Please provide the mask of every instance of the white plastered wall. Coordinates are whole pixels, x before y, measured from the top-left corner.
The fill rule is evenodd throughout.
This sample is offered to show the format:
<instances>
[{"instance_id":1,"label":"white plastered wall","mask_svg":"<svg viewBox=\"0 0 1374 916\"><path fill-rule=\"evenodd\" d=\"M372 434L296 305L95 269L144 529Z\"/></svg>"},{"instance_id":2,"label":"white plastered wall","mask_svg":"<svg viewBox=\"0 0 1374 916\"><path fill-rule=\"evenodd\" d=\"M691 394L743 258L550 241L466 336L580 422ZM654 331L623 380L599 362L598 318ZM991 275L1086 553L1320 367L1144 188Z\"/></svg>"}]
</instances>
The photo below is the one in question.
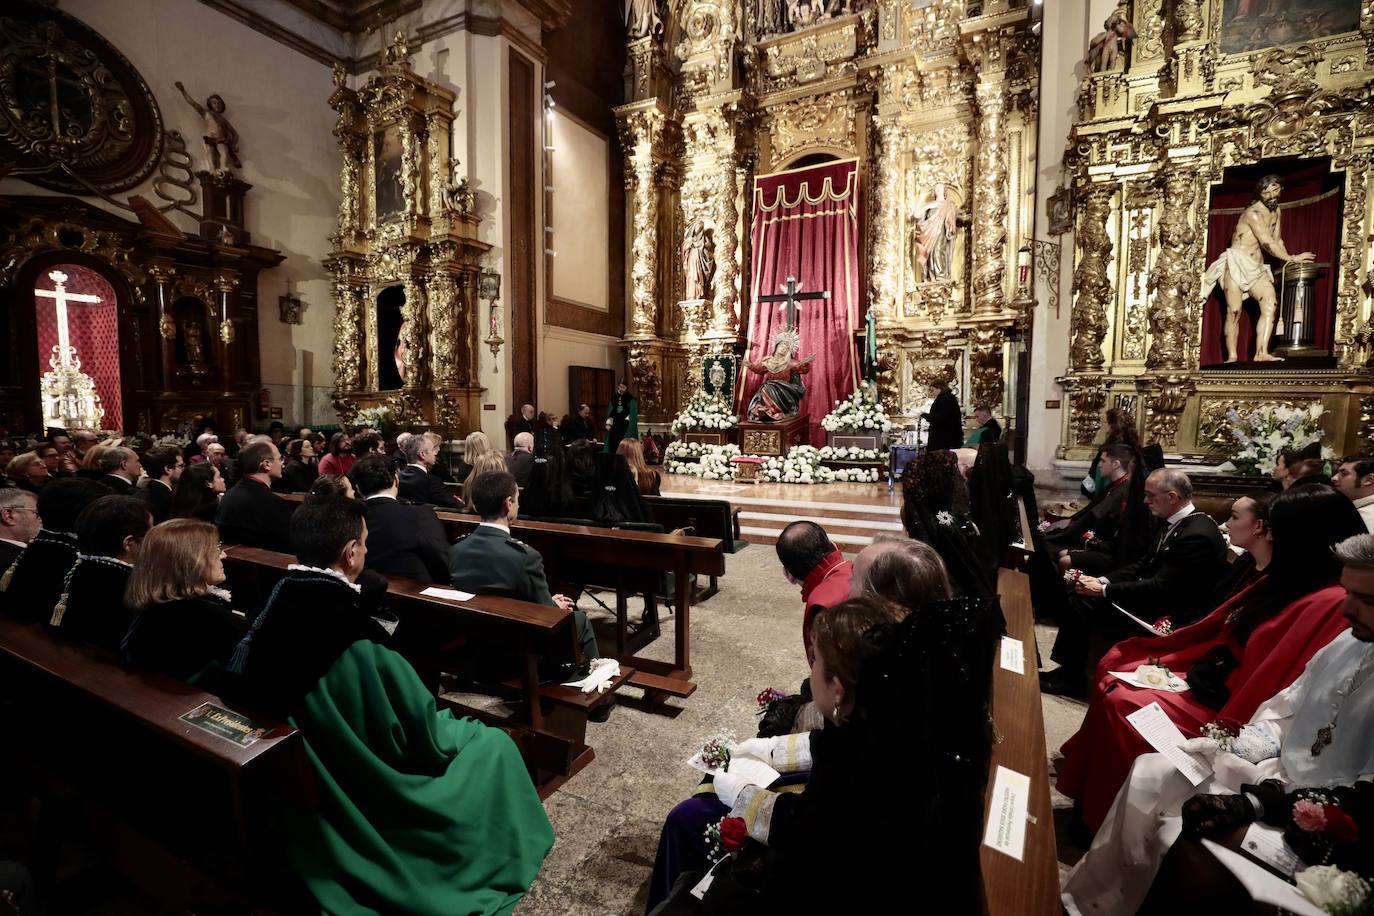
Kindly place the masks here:
<instances>
[{"instance_id":1,"label":"white plastered wall","mask_svg":"<svg viewBox=\"0 0 1374 916\"><path fill-rule=\"evenodd\" d=\"M260 275L258 291L262 379L285 422L320 423L335 419L327 394L332 384L332 291L320 260L329 249L328 234L334 229L338 198L338 156L332 136L333 114L326 102L333 88L329 68L202 4L185 0L63 0L60 8L98 32L133 63L156 97L166 128L181 131L196 170L207 167L201 140L204 125L173 85L180 80L198 102L215 92L225 98L228 117L240 136L241 177L253 186L247 195L245 224L254 244L281 250L287 260ZM304 301L304 324L290 326L279 321L278 297L289 292ZM24 195L55 194L18 179L0 180L0 194ZM92 196L83 200L130 220L134 216ZM138 194L159 203L149 181L118 198ZM196 231L194 221L175 211L169 217L186 231Z\"/></svg>"}]
</instances>

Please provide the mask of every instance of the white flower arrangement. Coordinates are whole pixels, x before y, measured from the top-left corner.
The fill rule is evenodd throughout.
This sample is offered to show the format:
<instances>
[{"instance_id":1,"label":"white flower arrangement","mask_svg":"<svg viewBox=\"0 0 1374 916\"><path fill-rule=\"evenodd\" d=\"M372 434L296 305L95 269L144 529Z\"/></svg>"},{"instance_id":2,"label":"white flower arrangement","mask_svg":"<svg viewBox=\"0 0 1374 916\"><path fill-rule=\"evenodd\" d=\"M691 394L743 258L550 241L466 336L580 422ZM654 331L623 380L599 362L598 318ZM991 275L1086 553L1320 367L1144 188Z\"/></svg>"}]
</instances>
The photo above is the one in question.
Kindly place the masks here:
<instances>
[{"instance_id":1,"label":"white flower arrangement","mask_svg":"<svg viewBox=\"0 0 1374 916\"><path fill-rule=\"evenodd\" d=\"M1370 901L1371 888L1369 883L1357 874L1345 871L1335 866L1324 865L1306 868L1296 873L1294 881L1299 891L1312 903L1333 916L1355 916L1366 912Z\"/></svg>"},{"instance_id":2,"label":"white flower arrangement","mask_svg":"<svg viewBox=\"0 0 1374 916\"><path fill-rule=\"evenodd\" d=\"M1226 413L1231 426L1230 432L1237 442L1237 450L1230 456L1230 462L1241 474L1258 476L1271 474L1276 464L1279 454L1286 449L1300 450L1312 444L1322 442L1323 432L1319 421L1325 410L1320 404L1314 403L1308 407L1289 407L1281 405L1261 406L1243 415L1233 408ZM1329 447L1322 447L1321 458L1333 459L1336 453Z\"/></svg>"},{"instance_id":3,"label":"white flower arrangement","mask_svg":"<svg viewBox=\"0 0 1374 916\"><path fill-rule=\"evenodd\" d=\"M734 475L730 460L741 455L739 447L732 444L716 445L675 441L665 451L665 467L669 473L684 474L708 480L732 480Z\"/></svg>"},{"instance_id":4,"label":"white flower arrangement","mask_svg":"<svg viewBox=\"0 0 1374 916\"><path fill-rule=\"evenodd\" d=\"M795 446L783 457L768 457L759 467L758 478L765 481L806 484L841 482L872 483L879 480L879 468L858 468L830 469L821 464L823 450L809 445ZM676 441L666 449L664 466L668 473L689 475L707 480L733 480L734 476L733 458L742 456L741 450L735 445L713 445Z\"/></svg>"},{"instance_id":5,"label":"white flower arrangement","mask_svg":"<svg viewBox=\"0 0 1374 916\"><path fill-rule=\"evenodd\" d=\"M710 395L703 388L695 392L672 422L672 432L680 436L685 431L691 429L730 429L737 425L739 417L731 413L729 406L720 395Z\"/></svg>"},{"instance_id":6,"label":"white flower arrangement","mask_svg":"<svg viewBox=\"0 0 1374 916\"><path fill-rule=\"evenodd\" d=\"M354 426L363 427L380 432L390 424L393 414L391 409L385 405L359 409L354 416Z\"/></svg>"},{"instance_id":7,"label":"white flower arrangement","mask_svg":"<svg viewBox=\"0 0 1374 916\"><path fill-rule=\"evenodd\" d=\"M854 462L877 461L881 460L881 453L874 449L864 449L857 447L839 447L825 446L819 449L819 458L823 461L833 461Z\"/></svg>"},{"instance_id":8,"label":"white flower arrangement","mask_svg":"<svg viewBox=\"0 0 1374 916\"><path fill-rule=\"evenodd\" d=\"M837 401L833 410L822 419L821 424L824 429L831 432L848 429L886 432L892 428L892 424L877 396L876 386L865 382L847 398L841 401Z\"/></svg>"}]
</instances>

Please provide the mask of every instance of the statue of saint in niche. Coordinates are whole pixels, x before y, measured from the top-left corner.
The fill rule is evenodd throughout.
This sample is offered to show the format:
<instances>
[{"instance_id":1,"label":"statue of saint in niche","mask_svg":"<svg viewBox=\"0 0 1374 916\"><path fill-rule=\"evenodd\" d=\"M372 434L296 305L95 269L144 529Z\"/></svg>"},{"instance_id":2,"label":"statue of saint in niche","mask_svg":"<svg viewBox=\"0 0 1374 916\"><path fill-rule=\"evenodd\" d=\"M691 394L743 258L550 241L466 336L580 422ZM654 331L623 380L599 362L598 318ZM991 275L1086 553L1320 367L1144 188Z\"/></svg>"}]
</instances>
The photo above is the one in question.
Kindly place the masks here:
<instances>
[{"instance_id":1,"label":"statue of saint in niche","mask_svg":"<svg viewBox=\"0 0 1374 916\"><path fill-rule=\"evenodd\" d=\"M375 222L380 224L391 218L402 214L405 210L405 196L402 181L403 157L403 145L400 126L392 124L376 134L374 138L375 174Z\"/></svg>"},{"instance_id":2,"label":"statue of saint in niche","mask_svg":"<svg viewBox=\"0 0 1374 916\"><path fill-rule=\"evenodd\" d=\"M957 202L948 196L946 185L942 182L935 185L932 197L921 206L913 216L908 243L909 259L911 272L918 282L926 282L951 279L952 275L953 251L959 210Z\"/></svg>"},{"instance_id":3,"label":"statue of saint in niche","mask_svg":"<svg viewBox=\"0 0 1374 916\"><path fill-rule=\"evenodd\" d=\"M1224 326L1226 362L1237 362L1239 346L1239 321L1243 302L1248 295L1259 305L1260 316L1256 329L1254 361L1274 361L1282 359L1269 353L1269 345L1275 326L1278 302L1271 268L1262 260L1265 252L1287 263L1306 263L1315 260L1312 252L1290 255L1281 239L1279 202L1282 192L1282 180L1276 175L1267 175L1256 184L1254 199L1242 215L1232 236L1231 245L1207 269L1203 279L1203 288L1209 292L1219 281L1226 301L1226 315Z\"/></svg>"},{"instance_id":4,"label":"statue of saint in niche","mask_svg":"<svg viewBox=\"0 0 1374 916\"><path fill-rule=\"evenodd\" d=\"M239 135L225 116L226 104L219 94L210 95L203 106L191 97L181 82L177 80L174 84L186 101L204 120L203 139L211 170L218 173L226 171L229 164L236 168L243 168L238 153ZM221 147L225 161L221 162Z\"/></svg>"},{"instance_id":5,"label":"statue of saint in niche","mask_svg":"<svg viewBox=\"0 0 1374 916\"><path fill-rule=\"evenodd\" d=\"M1095 36L1090 43L1085 62L1090 72L1096 73L1105 72L1113 69L1127 46L1137 35L1124 6L1119 6L1104 23L1104 31Z\"/></svg>"},{"instance_id":6,"label":"statue of saint in niche","mask_svg":"<svg viewBox=\"0 0 1374 916\"><path fill-rule=\"evenodd\" d=\"M627 36L630 40L637 40L652 36L661 39L664 28L658 6L659 0L626 0L625 17Z\"/></svg>"},{"instance_id":7,"label":"statue of saint in niche","mask_svg":"<svg viewBox=\"0 0 1374 916\"><path fill-rule=\"evenodd\" d=\"M684 277L684 300L696 300L710 298L712 291L712 282L715 268L714 257L714 244L711 231L702 219L697 219L685 233L681 252Z\"/></svg>"}]
</instances>

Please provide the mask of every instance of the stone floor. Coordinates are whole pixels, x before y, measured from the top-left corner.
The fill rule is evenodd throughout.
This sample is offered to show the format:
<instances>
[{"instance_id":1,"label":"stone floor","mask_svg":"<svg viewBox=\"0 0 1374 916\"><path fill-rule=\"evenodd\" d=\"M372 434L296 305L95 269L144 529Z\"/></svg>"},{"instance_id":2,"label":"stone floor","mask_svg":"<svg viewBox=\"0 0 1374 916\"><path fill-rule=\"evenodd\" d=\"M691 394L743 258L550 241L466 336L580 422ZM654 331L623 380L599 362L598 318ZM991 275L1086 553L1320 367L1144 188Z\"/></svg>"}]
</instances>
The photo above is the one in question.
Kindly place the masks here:
<instances>
[{"instance_id":1,"label":"stone floor","mask_svg":"<svg viewBox=\"0 0 1374 916\"><path fill-rule=\"evenodd\" d=\"M766 686L792 691L806 673L800 630L800 592L786 581L772 548L755 545L729 557L719 594L691 611L692 660L697 692L685 701L670 700L667 716L620 705L608 723L590 726L588 738L598 757L545 803L558 839L531 891L515 912L521 916L629 916L641 913L662 820L672 806L690 793L700 778L685 762L708 738L719 735L742 739L755 734L754 696ZM1050 697L1043 700L1048 746L1052 753L1077 728L1085 710L1082 704ZM671 626L650 648L650 656L670 658L672 647ZM1047 656L1054 629L1037 627L1041 652ZM1071 865L1081 853L1061 841L1061 861ZM1056 796L1057 807L1068 803Z\"/></svg>"}]
</instances>

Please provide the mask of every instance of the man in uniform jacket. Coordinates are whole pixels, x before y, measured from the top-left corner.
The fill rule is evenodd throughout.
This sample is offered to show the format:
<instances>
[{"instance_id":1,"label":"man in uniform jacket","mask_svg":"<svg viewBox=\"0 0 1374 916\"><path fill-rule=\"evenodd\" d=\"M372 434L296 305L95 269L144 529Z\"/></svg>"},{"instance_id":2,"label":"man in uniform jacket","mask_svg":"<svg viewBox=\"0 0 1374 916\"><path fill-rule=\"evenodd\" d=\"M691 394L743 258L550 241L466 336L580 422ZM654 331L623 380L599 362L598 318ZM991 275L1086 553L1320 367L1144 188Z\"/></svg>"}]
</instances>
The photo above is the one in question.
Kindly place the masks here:
<instances>
[{"instance_id":1,"label":"man in uniform jacket","mask_svg":"<svg viewBox=\"0 0 1374 916\"><path fill-rule=\"evenodd\" d=\"M584 613L575 609L574 601L564 596L550 594L541 556L532 548L511 536L510 525L518 517L519 493L515 479L510 473L488 473L469 481L472 501L482 521L477 528L450 548L448 566L452 584L456 588L477 594L509 597L573 611L582 652L588 659L600 656L594 633Z\"/></svg>"},{"instance_id":2,"label":"man in uniform jacket","mask_svg":"<svg viewBox=\"0 0 1374 916\"><path fill-rule=\"evenodd\" d=\"M933 399L930 411L925 415L928 420L928 431L927 448L930 450L959 448L963 440L962 425L958 400L949 389L948 383L941 379L931 383L927 392Z\"/></svg>"},{"instance_id":3,"label":"man in uniform jacket","mask_svg":"<svg viewBox=\"0 0 1374 916\"><path fill-rule=\"evenodd\" d=\"M404 456L406 464L399 471L399 497L410 501L424 503L462 512L462 503L456 499L440 478L431 471L437 460L438 447L434 440L421 433L404 441L399 451Z\"/></svg>"},{"instance_id":4,"label":"man in uniform jacket","mask_svg":"<svg viewBox=\"0 0 1374 916\"><path fill-rule=\"evenodd\" d=\"M1150 474L1145 483L1145 500L1152 514L1160 521L1157 537L1142 557L1101 577L1083 576L1075 583L1076 596L1069 602L1070 612L1063 617L1051 656L1061 668L1041 677L1041 691L1071 696L1085 693L1088 672L1095 670L1101 656L1130 623L1111 606L1115 604L1148 623L1167 613L1175 628L1195 622L1214 608L1213 588L1226 570L1226 546L1215 521L1192 504L1192 484L1185 473L1176 469L1160 469Z\"/></svg>"},{"instance_id":5,"label":"man in uniform jacket","mask_svg":"<svg viewBox=\"0 0 1374 916\"><path fill-rule=\"evenodd\" d=\"M239 484L227 491L220 501L216 516L216 524L225 543L255 547L281 552L291 552L290 527L293 505L272 491L271 484L282 475L282 459L276 446L267 437L254 437L241 450L238 465L242 474Z\"/></svg>"},{"instance_id":6,"label":"man in uniform jacket","mask_svg":"<svg viewBox=\"0 0 1374 916\"><path fill-rule=\"evenodd\" d=\"M428 583L448 581L448 544L442 525L429 506L400 502L397 497L398 483L394 465L388 456L375 452L358 460L349 474L357 491L365 500L368 537L365 568L383 575L404 576Z\"/></svg>"},{"instance_id":7,"label":"man in uniform jacket","mask_svg":"<svg viewBox=\"0 0 1374 916\"><path fill-rule=\"evenodd\" d=\"M135 493L147 503L156 523L160 523L169 517L173 493L185 466L181 452L174 447L164 446L148 449L142 461L146 477L144 484Z\"/></svg>"}]
</instances>

